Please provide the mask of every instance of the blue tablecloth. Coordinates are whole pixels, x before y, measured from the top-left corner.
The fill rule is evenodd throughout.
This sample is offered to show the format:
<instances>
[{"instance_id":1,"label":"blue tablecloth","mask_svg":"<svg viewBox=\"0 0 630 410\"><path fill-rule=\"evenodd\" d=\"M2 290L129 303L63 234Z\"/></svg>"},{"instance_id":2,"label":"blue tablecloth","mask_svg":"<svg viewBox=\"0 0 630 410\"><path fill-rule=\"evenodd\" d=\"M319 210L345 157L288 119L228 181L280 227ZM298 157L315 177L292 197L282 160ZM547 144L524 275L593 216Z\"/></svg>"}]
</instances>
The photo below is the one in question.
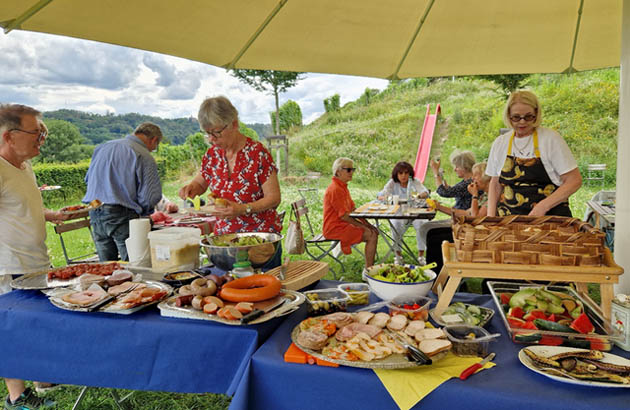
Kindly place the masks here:
<instances>
[{"instance_id":1,"label":"blue tablecloth","mask_svg":"<svg viewBox=\"0 0 630 410\"><path fill-rule=\"evenodd\" d=\"M314 409L397 409L396 404L372 370L344 367L333 368L283 362L283 354L291 343L290 332L306 316L303 308L288 318L254 354L230 406L230 410L245 409L249 410ZM497 312L488 328L492 332L499 332L503 334L498 341L492 343L490 349L498 354L494 360L497 366L477 374L465 381L452 379L444 383L416 405L415 409L458 409L474 410L521 408L572 410L600 408L605 409L629 409L630 390L623 388L602 388L579 386L558 382L533 372L522 365L517 356L519 350L525 346L511 342ZM456 294L455 300L496 308L488 295ZM629 354L615 348L613 352L627 358ZM331 285L324 283L318 287Z\"/></svg>"},{"instance_id":2,"label":"blue tablecloth","mask_svg":"<svg viewBox=\"0 0 630 410\"><path fill-rule=\"evenodd\" d=\"M130 315L71 312L54 307L40 291L13 291L0 297L0 344L2 351L0 362L0 376L20 379L103 387L191 393L207 392L233 394L250 358L260 343L267 339L284 318L277 318L259 325L247 326L233 326L207 321L161 317L157 307L151 307Z\"/></svg>"}]
</instances>

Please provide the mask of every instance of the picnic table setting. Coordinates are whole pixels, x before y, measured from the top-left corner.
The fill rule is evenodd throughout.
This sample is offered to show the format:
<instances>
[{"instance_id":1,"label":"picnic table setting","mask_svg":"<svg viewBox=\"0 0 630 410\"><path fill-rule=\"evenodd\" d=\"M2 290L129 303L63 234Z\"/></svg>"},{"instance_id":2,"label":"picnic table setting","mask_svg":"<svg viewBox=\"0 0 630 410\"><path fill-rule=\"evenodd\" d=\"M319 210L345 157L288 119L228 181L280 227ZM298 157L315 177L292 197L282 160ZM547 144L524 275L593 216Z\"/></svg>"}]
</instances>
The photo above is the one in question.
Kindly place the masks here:
<instances>
[{"instance_id":1,"label":"picnic table setting","mask_svg":"<svg viewBox=\"0 0 630 410\"><path fill-rule=\"evenodd\" d=\"M441 273L432 270L435 264L424 265L381 263L367 269L366 284L324 280L329 265L320 261L289 261L264 273L260 269L277 251L282 235L257 232L203 236L198 228L168 227L151 232L141 220L130 229L132 235L143 235L149 249L150 267L121 262L75 264L20 276L10 283L16 291L0 296L0 314L4 316L2 342L14 344L27 339L33 342L0 364L3 377L42 378L60 383L116 388L193 393L209 392L234 395L230 408L303 408L353 406L368 402L370 408L430 408L439 405L487 408L489 394L499 406L533 401L546 408L585 408L594 400L609 408L625 408L625 388L630 387L630 361L626 350L628 300L604 290L623 270L613 262L598 230L569 218L520 216L507 218L463 218L454 220L454 244L443 244L445 260ZM484 275L489 279L490 296L456 291L461 278ZM602 303L594 302L585 291L584 280L602 284ZM72 340L76 349L50 349L61 340ZM562 284L536 284L530 279L561 280ZM399 204L378 210L379 214L401 211ZM532 399L531 391L543 392Z\"/></svg>"}]
</instances>

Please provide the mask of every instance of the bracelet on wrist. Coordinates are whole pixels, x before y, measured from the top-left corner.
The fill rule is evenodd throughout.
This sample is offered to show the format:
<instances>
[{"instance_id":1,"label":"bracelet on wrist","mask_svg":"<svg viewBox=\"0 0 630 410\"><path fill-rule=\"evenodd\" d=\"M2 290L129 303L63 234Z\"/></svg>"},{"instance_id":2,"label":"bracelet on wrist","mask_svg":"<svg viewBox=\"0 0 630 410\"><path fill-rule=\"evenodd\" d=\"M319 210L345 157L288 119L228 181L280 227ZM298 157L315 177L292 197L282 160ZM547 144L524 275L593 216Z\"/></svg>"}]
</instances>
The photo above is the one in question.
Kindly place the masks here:
<instances>
[{"instance_id":1,"label":"bracelet on wrist","mask_svg":"<svg viewBox=\"0 0 630 410\"><path fill-rule=\"evenodd\" d=\"M474 199L478 200L480 198L477 196L472 196L472 199Z\"/></svg>"}]
</instances>

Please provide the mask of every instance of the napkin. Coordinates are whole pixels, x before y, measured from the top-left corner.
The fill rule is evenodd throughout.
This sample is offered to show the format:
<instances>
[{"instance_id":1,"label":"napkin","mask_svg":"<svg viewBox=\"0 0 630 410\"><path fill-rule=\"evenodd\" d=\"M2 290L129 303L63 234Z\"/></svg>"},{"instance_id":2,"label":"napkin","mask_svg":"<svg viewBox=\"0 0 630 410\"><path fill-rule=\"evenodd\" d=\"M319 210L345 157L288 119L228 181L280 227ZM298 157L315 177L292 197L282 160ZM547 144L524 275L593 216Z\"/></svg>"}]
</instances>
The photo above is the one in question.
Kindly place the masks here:
<instances>
[{"instance_id":1,"label":"napkin","mask_svg":"<svg viewBox=\"0 0 630 410\"><path fill-rule=\"evenodd\" d=\"M389 369L374 369L374 371L396 403L401 410L407 410L411 408L441 384L451 378L458 378L462 371L474 364L480 362L483 358L475 357L459 357L450 352L447 356L431 365L416 368L388 370ZM478 371L496 366L491 361Z\"/></svg>"}]
</instances>

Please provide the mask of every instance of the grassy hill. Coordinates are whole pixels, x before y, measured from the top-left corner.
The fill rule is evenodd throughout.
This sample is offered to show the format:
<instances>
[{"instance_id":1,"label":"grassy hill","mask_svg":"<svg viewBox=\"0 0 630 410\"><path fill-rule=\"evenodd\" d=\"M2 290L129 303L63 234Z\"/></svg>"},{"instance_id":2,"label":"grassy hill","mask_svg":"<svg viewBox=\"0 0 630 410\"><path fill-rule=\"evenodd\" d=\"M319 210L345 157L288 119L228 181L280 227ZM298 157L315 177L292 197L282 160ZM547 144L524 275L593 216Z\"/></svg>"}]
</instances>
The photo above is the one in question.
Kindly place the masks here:
<instances>
[{"instance_id":1,"label":"grassy hill","mask_svg":"<svg viewBox=\"0 0 630 410\"><path fill-rule=\"evenodd\" d=\"M355 176L355 182L364 186L381 187L387 179L394 164L400 160L414 161L427 104L431 104L431 111L435 112L435 105L440 102L442 110L433 144L432 157L440 156L446 159L455 148L473 151L478 160L486 159L492 143L504 125L502 119L505 97L492 82L463 77L454 79L440 79L430 82L424 79L393 83L385 90L366 100L365 96L344 106L339 112L327 113L290 137L292 173L301 174L309 170L329 175L332 162L339 156L348 156L355 160L359 169ZM532 75L525 86L537 94L541 102L544 126L555 129L566 139L583 172L589 163L607 163L606 183L614 185L616 165L619 69L607 69L566 75ZM447 161L443 161L448 181L454 181L455 177ZM432 190L436 187L430 174L425 184Z\"/></svg>"}]
</instances>

